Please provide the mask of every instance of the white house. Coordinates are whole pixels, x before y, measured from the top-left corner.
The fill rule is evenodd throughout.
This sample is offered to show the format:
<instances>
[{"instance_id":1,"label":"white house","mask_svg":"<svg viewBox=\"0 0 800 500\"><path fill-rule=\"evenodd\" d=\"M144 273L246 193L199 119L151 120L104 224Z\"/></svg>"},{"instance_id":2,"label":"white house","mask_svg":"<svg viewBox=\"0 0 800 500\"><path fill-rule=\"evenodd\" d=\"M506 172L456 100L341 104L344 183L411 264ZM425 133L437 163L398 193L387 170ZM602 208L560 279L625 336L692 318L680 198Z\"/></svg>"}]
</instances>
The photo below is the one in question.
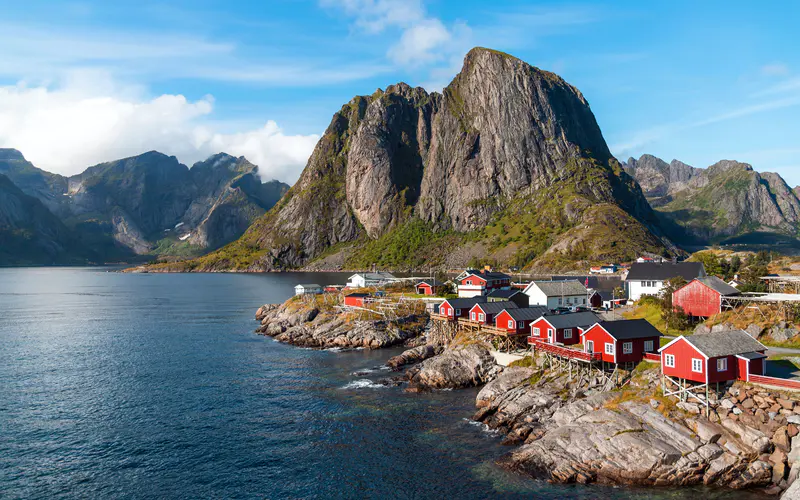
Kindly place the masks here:
<instances>
[{"instance_id":1,"label":"white house","mask_svg":"<svg viewBox=\"0 0 800 500\"><path fill-rule=\"evenodd\" d=\"M689 282L696 278L701 278L707 276L702 262L681 262L677 263L667 262L656 263L652 262L637 263L632 264L625 281L625 287L629 300L637 301L644 295L658 296L662 292L666 281L679 276Z\"/></svg>"},{"instance_id":2,"label":"white house","mask_svg":"<svg viewBox=\"0 0 800 500\"><path fill-rule=\"evenodd\" d=\"M587 303L587 289L583 284L576 280L566 280L564 281L531 281L523 291L524 294L528 295L530 306L546 306L549 310L554 310L560 307L571 307L578 306L589 307Z\"/></svg>"},{"instance_id":3,"label":"white house","mask_svg":"<svg viewBox=\"0 0 800 500\"><path fill-rule=\"evenodd\" d=\"M295 286L295 295L321 294L323 290L321 286L317 284L299 284Z\"/></svg>"},{"instance_id":4,"label":"white house","mask_svg":"<svg viewBox=\"0 0 800 500\"><path fill-rule=\"evenodd\" d=\"M395 276L386 272L372 272L368 273L358 273L350 276L346 285L349 288L360 288L381 286L397 280Z\"/></svg>"}]
</instances>

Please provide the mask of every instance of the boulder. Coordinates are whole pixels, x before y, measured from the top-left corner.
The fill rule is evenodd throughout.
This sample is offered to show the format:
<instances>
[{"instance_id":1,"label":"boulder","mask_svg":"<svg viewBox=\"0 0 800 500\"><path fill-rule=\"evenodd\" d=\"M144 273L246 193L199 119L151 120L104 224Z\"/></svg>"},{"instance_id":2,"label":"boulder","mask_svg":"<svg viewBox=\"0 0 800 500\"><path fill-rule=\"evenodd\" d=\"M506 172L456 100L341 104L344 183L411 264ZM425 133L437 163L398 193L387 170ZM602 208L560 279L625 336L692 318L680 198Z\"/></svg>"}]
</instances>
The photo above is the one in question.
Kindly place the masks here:
<instances>
[{"instance_id":1,"label":"boulder","mask_svg":"<svg viewBox=\"0 0 800 500\"><path fill-rule=\"evenodd\" d=\"M403 366L418 363L441 353L443 349L442 346L428 344L409 349L400 354L389 359L386 364L393 369L396 370Z\"/></svg>"},{"instance_id":2,"label":"boulder","mask_svg":"<svg viewBox=\"0 0 800 500\"><path fill-rule=\"evenodd\" d=\"M697 403L687 402L679 402L675 406L689 413L696 414L700 414L700 407Z\"/></svg>"},{"instance_id":3,"label":"boulder","mask_svg":"<svg viewBox=\"0 0 800 500\"><path fill-rule=\"evenodd\" d=\"M711 332L711 328L703 323L699 323L695 328L693 333L696 334L704 334L709 333Z\"/></svg>"},{"instance_id":4,"label":"boulder","mask_svg":"<svg viewBox=\"0 0 800 500\"><path fill-rule=\"evenodd\" d=\"M732 323L724 322L726 323L722 323L712 326L709 332L714 333L724 331L732 330L736 328L735 327Z\"/></svg>"},{"instance_id":5,"label":"boulder","mask_svg":"<svg viewBox=\"0 0 800 500\"><path fill-rule=\"evenodd\" d=\"M772 478L772 468L770 464L762 460L756 460L748 465L744 472L738 477L733 480L729 485L732 489L741 489L755 487L765 486L771 482Z\"/></svg>"},{"instance_id":6,"label":"boulder","mask_svg":"<svg viewBox=\"0 0 800 500\"><path fill-rule=\"evenodd\" d=\"M405 375L413 389L430 389L461 388L481 385L492 379L499 373L500 369L487 347L480 344L473 344L445 350L440 354L426 360L410 369Z\"/></svg>"},{"instance_id":7,"label":"boulder","mask_svg":"<svg viewBox=\"0 0 800 500\"><path fill-rule=\"evenodd\" d=\"M787 460L790 465L796 463L800 463L800 435L791 439L791 445L790 450L788 454Z\"/></svg>"},{"instance_id":8,"label":"boulder","mask_svg":"<svg viewBox=\"0 0 800 500\"><path fill-rule=\"evenodd\" d=\"M756 324L751 324L747 326L744 331L750 335L752 337L756 339L760 336L763 330L763 328Z\"/></svg>"},{"instance_id":9,"label":"boulder","mask_svg":"<svg viewBox=\"0 0 800 500\"><path fill-rule=\"evenodd\" d=\"M476 405L480 408L485 407L498 398L505 395L513 388L517 387L536 373L536 370L531 368L515 367L508 367L496 378L485 385L479 392L476 398Z\"/></svg>"},{"instance_id":10,"label":"boulder","mask_svg":"<svg viewBox=\"0 0 800 500\"><path fill-rule=\"evenodd\" d=\"M791 483L788 489L784 491L782 495L780 500L800 500L800 481L795 480L795 481Z\"/></svg>"},{"instance_id":11,"label":"boulder","mask_svg":"<svg viewBox=\"0 0 800 500\"><path fill-rule=\"evenodd\" d=\"M773 434L772 441L776 447L786 452L788 452L791 448L791 443L786 427L781 427Z\"/></svg>"}]
</instances>

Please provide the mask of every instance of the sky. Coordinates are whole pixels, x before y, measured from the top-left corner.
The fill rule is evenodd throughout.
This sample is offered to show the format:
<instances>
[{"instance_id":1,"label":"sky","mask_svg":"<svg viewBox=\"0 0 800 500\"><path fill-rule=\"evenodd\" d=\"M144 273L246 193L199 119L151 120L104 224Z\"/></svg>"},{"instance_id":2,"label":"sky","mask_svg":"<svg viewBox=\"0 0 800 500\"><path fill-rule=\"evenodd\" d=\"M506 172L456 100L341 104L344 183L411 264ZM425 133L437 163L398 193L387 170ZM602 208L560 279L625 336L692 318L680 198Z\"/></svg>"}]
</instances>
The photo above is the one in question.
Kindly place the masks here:
<instances>
[{"instance_id":1,"label":"sky","mask_svg":"<svg viewBox=\"0 0 800 500\"><path fill-rule=\"evenodd\" d=\"M751 163L757 171L778 171L792 187L800 182L800 39L795 34L800 2L689 1L623 1L563 2L440 0L126 1L4 1L0 31L0 147L16 147L39 168L64 174L75 174L94 164L158 149L189 165L220 151L245 156L260 167L263 178L294 183L333 114L355 95L366 95L400 81L432 91L442 90L459 70L465 53L475 45L506 51L538 67L560 74L586 96L613 154L622 159L647 153L704 168L723 158Z\"/></svg>"}]
</instances>

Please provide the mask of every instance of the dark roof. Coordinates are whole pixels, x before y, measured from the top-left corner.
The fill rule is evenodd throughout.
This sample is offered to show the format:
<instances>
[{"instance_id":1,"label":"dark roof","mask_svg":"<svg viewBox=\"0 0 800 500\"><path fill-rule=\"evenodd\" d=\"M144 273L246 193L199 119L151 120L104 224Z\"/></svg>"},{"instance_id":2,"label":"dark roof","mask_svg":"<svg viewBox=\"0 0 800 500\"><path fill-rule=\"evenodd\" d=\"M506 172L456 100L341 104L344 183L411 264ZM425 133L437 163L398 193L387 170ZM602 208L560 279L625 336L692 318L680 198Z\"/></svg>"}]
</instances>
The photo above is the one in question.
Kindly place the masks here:
<instances>
[{"instance_id":1,"label":"dark roof","mask_svg":"<svg viewBox=\"0 0 800 500\"><path fill-rule=\"evenodd\" d=\"M488 302L479 304L484 313L489 314L496 314L500 312L505 309L514 309L518 308L517 304L513 302L509 301L499 301L497 302Z\"/></svg>"},{"instance_id":2,"label":"dark roof","mask_svg":"<svg viewBox=\"0 0 800 500\"><path fill-rule=\"evenodd\" d=\"M367 293L350 293L352 294L348 294L344 297L367 297L370 295Z\"/></svg>"},{"instance_id":3,"label":"dark roof","mask_svg":"<svg viewBox=\"0 0 800 500\"><path fill-rule=\"evenodd\" d=\"M584 311L586 312L579 312L545 316L545 318L554 328L558 329L582 327L589 327L601 321L593 312Z\"/></svg>"},{"instance_id":4,"label":"dark roof","mask_svg":"<svg viewBox=\"0 0 800 500\"><path fill-rule=\"evenodd\" d=\"M444 282L442 282L434 278L435 279L429 279L423 280L417 283L417 285L426 284L433 286L440 286L444 285Z\"/></svg>"},{"instance_id":5,"label":"dark roof","mask_svg":"<svg viewBox=\"0 0 800 500\"><path fill-rule=\"evenodd\" d=\"M580 282L576 280L564 280L562 281L535 281L533 282L546 296L551 297L565 295L585 295L587 291L584 285Z\"/></svg>"},{"instance_id":6,"label":"dark roof","mask_svg":"<svg viewBox=\"0 0 800 500\"><path fill-rule=\"evenodd\" d=\"M510 289L508 290L494 290L487 295L488 297L495 298L510 298L522 292L518 289Z\"/></svg>"},{"instance_id":7,"label":"dark roof","mask_svg":"<svg viewBox=\"0 0 800 500\"><path fill-rule=\"evenodd\" d=\"M758 359L767 358L767 355L763 353L755 352L748 352L750 353L745 353L737 354L737 356L751 360Z\"/></svg>"},{"instance_id":8,"label":"dark roof","mask_svg":"<svg viewBox=\"0 0 800 500\"><path fill-rule=\"evenodd\" d=\"M690 281L705 274L704 268L701 262L658 263L647 262L643 263L632 263L628 276L625 281L652 280L667 280L678 276L683 277L686 281Z\"/></svg>"},{"instance_id":9,"label":"dark roof","mask_svg":"<svg viewBox=\"0 0 800 500\"><path fill-rule=\"evenodd\" d=\"M607 290L595 290L592 295L597 294L600 296L603 301L618 300L622 300L626 298L626 296L624 293L618 296L614 296L614 292Z\"/></svg>"},{"instance_id":10,"label":"dark roof","mask_svg":"<svg viewBox=\"0 0 800 500\"><path fill-rule=\"evenodd\" d=\"M737 295L741 293L738 290L727 283L721 279L715 276L708 276L701 278L697 278L697 280L706 286L716 291L722 295Z\"/></svg>"},{"instance_id":11,"label":"dark roof","mask_svg":"<svg viewBox=\"0 0 800 500\"><path fill-rule=\"evenodd\" d=\"M499 272L485 271L468 271L468 274L478 276L488 280L502 280L504 279L511 280L511 276L504 273Z\"/></svg>"},{"instance_id":12,"label":"dark roof","mask_svg":"<svg viewBox=\"0 0 800 500\"><path fill-rule=\"evenodd\" d=\"M729 330L704 334L697 334L685 337L685 340L695 347L701 352L710 358L724 356L735 355L766 350L766 347L742 330Z\"/></svg>"},{"instance_id":13,"label":"dark roof","mask_svg":"<svg viewBox=\"0 0 800 500\"><path fill-rule=\"evenodd\" d=\"M481 297L461 298L447 299L446 302L456 309L468 309L478 303L486 302L485 297L479 296Z\"/></svg>"},{"instance_id":14,"label":"dark roof","mask_svg":"<svg viewBox=\"0 0 800 500\"><path fill-rule=\"evenodd\" d=\"M654 326L644 319L632 319L628 320L603 321L599 323L601 327L605 329L609 334L617 340L624 340L640 338L655 337L659 337L664 336Z\"/></svg>"},{"instance_id":15,"label":"dark roof","mask_svg":"<svg viewBox=\"0 0 800 500\"><path fill-rule=\"evenodd\" d=\"M546 306L534 306L532 307L507 309L506 311L515 321L531 320L535 320L546 314L548 310Z\"/></svg>"},{"instance_id":16,"label":"dark roof","mask_svg":"<svg viewBox=\"0 0 800 500\"><path fill-rule=\"evenodd\" d=\"M322 287L318 284L299 284L295 287L301 286L305 288L310 288L315 287L320 288Z\"/></svg>"}]
</instances>

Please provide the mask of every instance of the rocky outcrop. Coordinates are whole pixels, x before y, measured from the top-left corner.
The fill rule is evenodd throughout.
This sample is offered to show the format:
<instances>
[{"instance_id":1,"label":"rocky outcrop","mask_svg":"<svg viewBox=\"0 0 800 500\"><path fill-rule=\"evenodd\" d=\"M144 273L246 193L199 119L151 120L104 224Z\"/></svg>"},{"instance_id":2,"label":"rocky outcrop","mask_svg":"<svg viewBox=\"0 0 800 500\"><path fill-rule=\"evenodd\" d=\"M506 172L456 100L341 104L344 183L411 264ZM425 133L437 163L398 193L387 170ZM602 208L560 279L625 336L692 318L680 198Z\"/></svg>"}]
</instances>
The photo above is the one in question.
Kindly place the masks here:
<instances>
[{"instance_id":1,"label":"rocky outcrop","mask_svg":"<svg viewBox=\"0 0 800 500\"><path fill-rule=\"evenodd\" d=\"M420 346L409 349L399 355L391 357L386 364L394 370L398 370L402 367L413 364L416 364L439 354L443 351L443 347L438 345L425 344Z\"/></svg>"},{"instance_id":2,"label":"rocky outcrop","mask_svg":"<svg viewBox=\"0 0 800 500\"><path fill-rule=\"evenodd\" d=\"M298 346L317 348L365 348L372 349L388 347L401 344L423 334L426 318L410 316L391 321L374 321L353 319L345 315L335 313L331 310L321 310L313 303L308 303L293 298L280 305L267 305L260 307L255 316L262 323L256 332L272 337L276 340Z\"/></svg>"},{"instance_id":3,"label":"rocky outcrop","mask_svg":"<svg viewBox=\"0 0 800 500\"><path fill-rule=\"evenodd\" d=\"M755 232L767 232L795 239L800 235L800 200L795 192L777 173L757 172L748 164L727 160L723 160L705 169L694 168L674 160L670 164L650 155L644 155L637 160L631 158L625 165L625 170L639 182L650 202L659 212L670 232L670 236L677 241L709 243L738 237L737 241L750 242L742 237Z\"/></svg>"},{"instance_id":4,"label":"rocky outcrop","mask_svg":"<svg viewBox=\"0 0 800 500\"><path fill-rule=\"evenodd\" d=\"M406 376L411 390L447 389L452 388L463 388L481 385L489 381L499 373L500 369L487 348L479 343L447 349L437 356L428 359L406 371Z\"/></svg>"},{"instance_id":5,"label":"rocky outcrop","mask_svg":"<svg viewBox=\"0 0 800 500\"><path fill-rule=\"evenodd\" d=\"M352 100L336 113L298 181L279 205L256 223L234 246L202 260L194 269L269 270L302 267L335 246L358 260L363 244L349 248L346 243L387 239L414 222L414 245L425 244L431 238L418 236L420 232L455 235L448 254L457 253L458 235L482 229L501 218L506 229L518 225L523 236L503 258L527 261L543 256L542 241L549 241L556 252L571 258L604 258L613 254L664 250L664 242L658 236L658 223L636 183L622 169L610 153L584 95L559 77L494 50L475 48L467 54L462 70L440 95L401 83ZM588 235L592 229L606 236ZM229 257L233 251L238 256L234 263Z\"/></svg>"}]
</instances>

